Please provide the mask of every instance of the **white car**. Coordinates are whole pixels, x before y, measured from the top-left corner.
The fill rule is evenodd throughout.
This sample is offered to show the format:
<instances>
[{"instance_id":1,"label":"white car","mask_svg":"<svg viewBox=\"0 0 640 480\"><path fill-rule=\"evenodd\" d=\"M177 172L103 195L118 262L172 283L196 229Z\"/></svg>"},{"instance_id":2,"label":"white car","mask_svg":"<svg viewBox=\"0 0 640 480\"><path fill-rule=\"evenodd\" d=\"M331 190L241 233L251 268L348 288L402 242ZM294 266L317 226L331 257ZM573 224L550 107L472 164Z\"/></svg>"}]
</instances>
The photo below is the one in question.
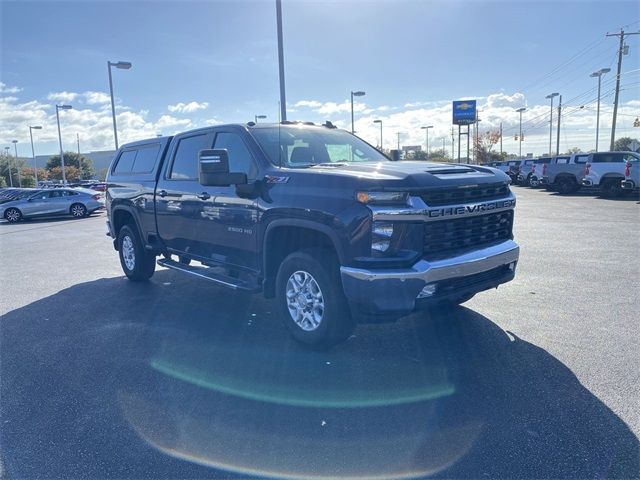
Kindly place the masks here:
<instances>
[{"instance_id":1,"label":"white car","mask_svg":"<svg viewBox=\"0 0 640 480\"><path fill-rule=\"evenodd\" d=\"M628 164L637 168L638 162L640 162L640 154L632 152L601 152L591 154L588 163L585 164L584 175L582 181L582 186L598 187L602 196L619 196L626 192L622 187L622 183L625 179L625 172Z\"/></svg>"}]
</instances>

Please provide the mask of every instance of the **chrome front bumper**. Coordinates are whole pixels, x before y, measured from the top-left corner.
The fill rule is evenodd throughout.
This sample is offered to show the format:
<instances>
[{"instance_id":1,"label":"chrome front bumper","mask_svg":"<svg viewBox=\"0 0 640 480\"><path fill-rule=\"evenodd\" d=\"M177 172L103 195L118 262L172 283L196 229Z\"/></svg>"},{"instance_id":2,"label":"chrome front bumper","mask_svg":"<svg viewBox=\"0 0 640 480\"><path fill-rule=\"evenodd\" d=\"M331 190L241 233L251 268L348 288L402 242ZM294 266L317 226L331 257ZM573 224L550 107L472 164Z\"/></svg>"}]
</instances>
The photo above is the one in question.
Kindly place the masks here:
<instances>
[{"instance_id":1,"label":"chrome front bumper","mask_svg":"<svg viewBox=\"0 0 640 480\"><path fill-rule=\"evenodd\" d=\"M432 299L443 299L438 290L438 286L452 280L461 279L459 288L454 292L449 291L445 296L459 296L476 293L480 291L495 287L512 279L519 256L519 246L511 239L499 244L445 259L430 261L423 259L407 269L383 269L375 270L346 267L341 267L341 275L346 297L364 311L375 314L393 313L398 314L405 314L415 309L418 297L428 299L422 294L424 289L434 288ZM500 275L477 282L471 281L476 276L485 272L498 271L501 267L508 267L504 272L500 271ZM470 279L468 285L463 284L466 276Z\"/></svg>"}]
</instances>

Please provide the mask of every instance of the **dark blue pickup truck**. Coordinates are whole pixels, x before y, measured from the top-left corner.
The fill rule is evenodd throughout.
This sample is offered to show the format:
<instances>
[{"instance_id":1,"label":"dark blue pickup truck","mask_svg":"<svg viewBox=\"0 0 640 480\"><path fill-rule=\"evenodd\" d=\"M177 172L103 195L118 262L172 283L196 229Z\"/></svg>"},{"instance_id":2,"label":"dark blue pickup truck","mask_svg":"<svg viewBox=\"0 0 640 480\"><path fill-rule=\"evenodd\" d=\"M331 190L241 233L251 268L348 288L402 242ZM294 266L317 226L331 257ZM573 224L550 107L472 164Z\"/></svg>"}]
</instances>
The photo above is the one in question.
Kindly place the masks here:
<instances>
[{"instance_id":1,"label":"dark blue pickup truck","mask_svg":"<svg viewBox=\"0 0 640 480\"><path fill-rule=\"evenodd\" d=\"M150 279L157 264L230 288L275 297L284 322L295 338L307 344L330 346L348 338L359 319L396 319L426 305L464 302L477 293L513 280L520 250L512 235L515 202L506 173L480 166L403 161L395 163L361 139L332 125L289 122L280 124L221 125L127 144L118 149L108 172L106 198L108 229L126 276L137 281Z\"/></svg>"}]
</instances>

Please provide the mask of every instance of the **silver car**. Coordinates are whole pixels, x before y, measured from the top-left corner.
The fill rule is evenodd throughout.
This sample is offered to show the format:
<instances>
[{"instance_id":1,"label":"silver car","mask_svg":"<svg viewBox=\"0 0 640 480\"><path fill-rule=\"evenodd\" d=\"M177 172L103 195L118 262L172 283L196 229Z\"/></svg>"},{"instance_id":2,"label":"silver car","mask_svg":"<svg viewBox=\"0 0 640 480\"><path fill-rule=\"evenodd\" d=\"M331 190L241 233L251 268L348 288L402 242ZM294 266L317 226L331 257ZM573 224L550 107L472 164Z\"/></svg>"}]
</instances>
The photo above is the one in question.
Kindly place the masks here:
<instances>
[{"instance_id":1,"label":"silver car","mask_svg":"<svg viewBox=\"0 0 640 480\"><path fill-rule=\"evenodd\" d=\"M64 188L58 189L39 190L29 196L0 204L0 217L10 222L17 222L26 218L49 216L70 215L76 218L82 218L99 209L104 208L104 201L100 193L84 189L77 189Z\"/></svg>"}]
</instances>

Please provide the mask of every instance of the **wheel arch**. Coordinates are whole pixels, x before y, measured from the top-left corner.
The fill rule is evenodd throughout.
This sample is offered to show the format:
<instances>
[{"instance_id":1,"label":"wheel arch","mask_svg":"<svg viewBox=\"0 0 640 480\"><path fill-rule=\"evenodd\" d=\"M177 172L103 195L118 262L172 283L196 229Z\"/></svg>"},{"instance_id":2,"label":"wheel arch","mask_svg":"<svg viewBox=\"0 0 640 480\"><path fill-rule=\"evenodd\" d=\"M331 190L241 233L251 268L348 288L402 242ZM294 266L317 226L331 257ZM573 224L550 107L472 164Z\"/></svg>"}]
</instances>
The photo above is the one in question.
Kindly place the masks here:
<instances>
[{"instance_id":1,"label":"wheel arch","mask_svg":"<svg viewBox=\"0 0 640 480\"><path fill-rule=\"evenodd\" d=\"M263 283L264 293L267 298L272 298L275 294L275 281L279 266L287 255L295 251L311 248L325 248L331 250L341 262L344 257L344 253L340 247L340 243L335 232L328 226L311 221L298 219L273 220L265 230L263 245Z\"/></svg>"}]
</instances>

